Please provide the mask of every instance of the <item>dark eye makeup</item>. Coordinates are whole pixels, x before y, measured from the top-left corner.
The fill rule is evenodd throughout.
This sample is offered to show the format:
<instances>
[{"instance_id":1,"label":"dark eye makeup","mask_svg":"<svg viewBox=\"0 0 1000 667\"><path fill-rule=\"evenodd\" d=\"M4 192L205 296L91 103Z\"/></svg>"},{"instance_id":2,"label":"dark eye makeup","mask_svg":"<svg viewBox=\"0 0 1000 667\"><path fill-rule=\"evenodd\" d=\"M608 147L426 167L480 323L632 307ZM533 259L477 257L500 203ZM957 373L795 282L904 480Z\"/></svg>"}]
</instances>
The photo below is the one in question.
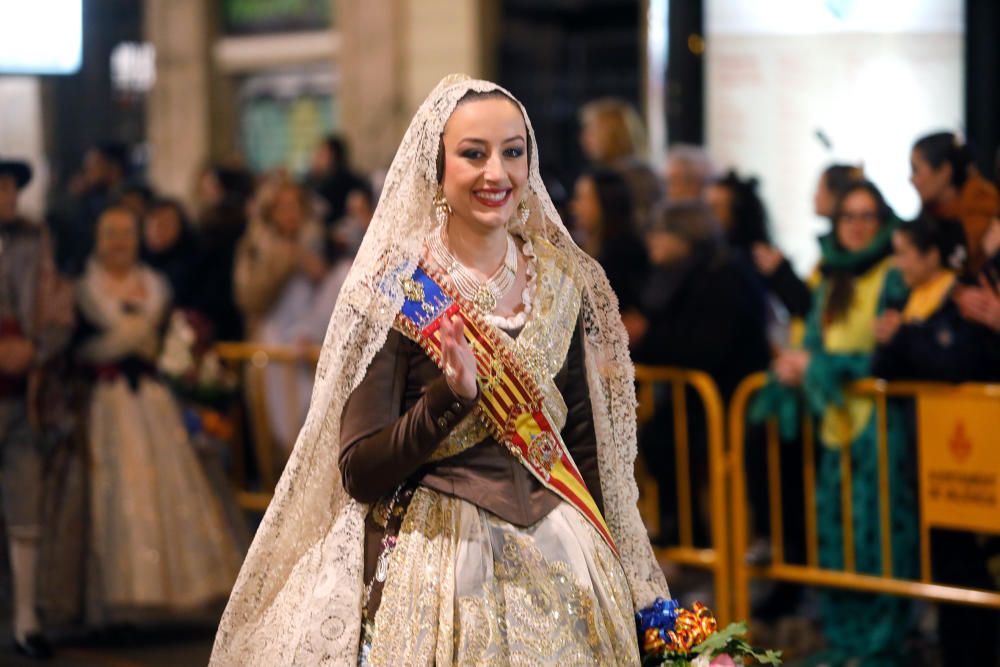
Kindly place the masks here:
<instances>
[{"instance_id":1,"label":"dark eye makeup","mask_svg":"<svg viewBox=\"0 0 1000 667\"><path fill-rule=\"evenodd\" d=\"M479 149L465 149L460 152L460 155L464 158L471 160L478 160L482 159L486 156L485 152ZM517 159L524 155L525 151L523 147L517 146L519 147L511 147L503 150L503 157L510 159Z\"/></svg>"}]
</instances>

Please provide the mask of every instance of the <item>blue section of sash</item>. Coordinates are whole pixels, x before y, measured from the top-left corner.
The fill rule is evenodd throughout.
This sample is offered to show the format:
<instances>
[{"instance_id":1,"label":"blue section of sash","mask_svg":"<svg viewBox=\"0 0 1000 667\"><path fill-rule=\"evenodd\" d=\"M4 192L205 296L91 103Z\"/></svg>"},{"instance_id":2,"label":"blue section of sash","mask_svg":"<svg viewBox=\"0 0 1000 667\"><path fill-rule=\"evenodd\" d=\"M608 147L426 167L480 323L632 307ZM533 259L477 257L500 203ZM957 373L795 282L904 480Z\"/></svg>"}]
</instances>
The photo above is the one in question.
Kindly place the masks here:
<instances>
[{"instance_id":1,"label":"blue section of sash","mask_svg":"<svg viewBox=\"0 0 1000 667\"><path fill-rule=\"evenodd\" d=\"M406 298L401 308L402 315L412 322L418 329L422 329L432 322L452 305L452 299L445 294L441 288L419 265L410 278L423 287L423 301L416 301Z\"/></svg>"}]
</instances>

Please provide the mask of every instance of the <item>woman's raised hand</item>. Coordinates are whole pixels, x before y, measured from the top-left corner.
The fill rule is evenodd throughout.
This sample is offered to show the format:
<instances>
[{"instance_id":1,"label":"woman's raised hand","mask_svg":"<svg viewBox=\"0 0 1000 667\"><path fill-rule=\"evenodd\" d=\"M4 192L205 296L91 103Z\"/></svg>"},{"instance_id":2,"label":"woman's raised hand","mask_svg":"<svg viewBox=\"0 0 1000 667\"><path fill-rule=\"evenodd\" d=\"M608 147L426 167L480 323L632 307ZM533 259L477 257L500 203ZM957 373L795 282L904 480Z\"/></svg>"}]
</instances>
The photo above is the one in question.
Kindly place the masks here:
<instances>
[{"instance_id":1,"label":"woman's raised hand","mask_svg":"<svg viewBox=\"0 0 1000 667\"><path fill-rule=\"evenodd\" d=\"M454 393L464 399L470 399L475 398L478 392L476 377L476 362L471 348L464 334L465 327L464 320L459 316L454 316L442 320L440 331L444 371L447 382Z\"/></svg>"}]
</instances>

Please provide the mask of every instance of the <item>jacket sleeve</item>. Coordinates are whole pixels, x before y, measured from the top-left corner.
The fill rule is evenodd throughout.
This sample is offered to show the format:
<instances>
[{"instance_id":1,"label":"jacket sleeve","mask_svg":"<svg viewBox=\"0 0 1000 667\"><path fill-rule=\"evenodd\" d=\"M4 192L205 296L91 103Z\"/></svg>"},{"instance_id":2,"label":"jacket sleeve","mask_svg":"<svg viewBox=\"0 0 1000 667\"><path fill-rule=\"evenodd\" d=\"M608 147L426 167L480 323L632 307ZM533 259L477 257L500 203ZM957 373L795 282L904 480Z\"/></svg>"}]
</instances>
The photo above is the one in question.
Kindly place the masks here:
<instances>
[{"instance_id":1,"label":"jacket sleeve","mask_svg":"<svg viewBox=\"0 0 1000 667\"><path fill-rule=\"evenodd\" d=\"M909 336L908 327L903 324L892 339L886 343L877 346L872 357L871 370L871 376L889 380L905 377L907 373L905 359L905 352Z\"/></svg>"},{"instance_id":2,"label":"jacket sleeve","mask_svg":"<svg viewBox=\"0 0 1000 667\"><path fill-rule=\"evenodd\" d=\"M391 331L383 348L375 355L364 378L346 402L341 422L339 465L344 487L356 501L371 503L389 494L423 465L437 446L474 407L478 399L466 400L453 393L442 374L425 386L419 399L407 410L403 411L411 357L425 352L398 332Z\"/></svg>"},{"instance_id":3,"label":"jacket sleeve","mask_svg":"<svg viewBox=\"0 0 1000 667\"><path fill-rule=\"evenodd\" d=\"M590 493L602 513L604 509L596 437L591 400L588 387L585 360L583 328L578 321L564 366L556 380L564 379L560 383L568 410L566 423L562 431L564 441L579 470Z\"/></svg>"},{"instance_id":4,"label":"jacket sleeve","mask_svg":"<svg viewBox=\"0 0 1000 667\"><path fill-rule=\"evenodd\" d=\"M804 317L809 313L812 302L812 293L808 286L794 271L786 259L773 274L766 279L769 287L782 303L792 316Z\"/></svg>"}]
</instances>

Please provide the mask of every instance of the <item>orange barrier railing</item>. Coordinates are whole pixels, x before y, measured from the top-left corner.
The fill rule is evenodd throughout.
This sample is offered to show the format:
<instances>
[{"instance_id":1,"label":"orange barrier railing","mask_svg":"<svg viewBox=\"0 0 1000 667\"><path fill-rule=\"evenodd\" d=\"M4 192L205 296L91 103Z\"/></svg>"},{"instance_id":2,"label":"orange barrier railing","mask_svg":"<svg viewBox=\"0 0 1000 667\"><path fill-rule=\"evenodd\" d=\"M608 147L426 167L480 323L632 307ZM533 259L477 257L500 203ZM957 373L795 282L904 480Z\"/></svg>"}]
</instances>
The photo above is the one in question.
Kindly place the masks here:
<instances>
[{"instance_id":1,"label":"orange barrier railing","mask_svg":"<svg viewBox=\"0 0 1000 667\"><path fill-rule=\"evenodd\" d=\"M929 396L944 396L961 400L992 400L997 408L995 414L1000 415L1000 385L978 384L954 385L919 382L888 382L872 379L858 381L845 388L849 396L870 398L874 402L877 433L879 484L879 517L882 572L876 575L856 572L852 511L851 446L840 447L841 502L844 560L843 571L819 567L816 506L816 442L814 420L806 415L801 422L805 516L806 561L804 565L789 563L784 559L780 444L776 424L768 423L766 452L772 559L769 565L751 565L747 563L748 538L747 477L744 459L746 413L750 400L766 383L766 374L760 373L748 377L736 390L729 409L729 424L732 483L731 509L733 556L733 606L737 618L749 618L749 583L753 578L785 581L797 584L904 596L928 600L1000 608L1000 593L936 583L931 580L930 525L924 505L925 495L921 492L920 531L920 580L893 578L892 557L888 439L888 401L889 397L917 399ZM941 446L937 442L926 446Z\"/></svg>"},{"instance_id":2,"label":"orange barrier railing","mask_svg":"<svg viewBox=\"0 0 1000 667\"><path fill-rule=\"evenodd\" d=\"M714 381L704 372L677 368L644 366L637 365L635 371L638 388L638 421L642 424L654 417L654 390L656 385L671 386L675 449L677 512L680 544L654 548L656 555L674 563L706 569L713 573L715 595L714 610L719 621L724 624L732 619L730 599L729 533L724 518L727 514L726 487L727 471L723 429L724 419L723 402ZM704 408L706 424L709 484L708 495L711 547L696 548L693 538L694 509L690 460L691 448L687 410L687 390L690 386L696 393ZM636 475L640 490L640 512L650 532L659 532L659 495L663 490L646 468L641 455L637 458Z\"/></svg>"},{"instance_id":3,"label":"orange barrier railing","mask_svg":"<svg viewBox=\"0 0 1000 667\"><path fill-rule=\"evenodd\" d=\"M746 431L748 404L767 381L764 373L752 374L740 384L726 410L716 385L706 373L681 368L636 366L639 424L647 423L655 414L655 387L670 387L674 433L676 478L670 481L675 487L679 543L655 548L657 557L677 564L709 570L714 580L716 614L720 622L750 617L749 586L752 579L767 579L803 585L888 594L1000 609L1000 592L959 587L931 580L930 525L925 511L920 511L920 579L903 579L893 576L887 412L889 399L941 396L993 401L1000 415L1000 384L951 385L919 382L887 382L870 378L850 384L845 394L867 398L873 401L877 432L881 574L857 573L853 527L851 447L840 447L841 509L844 557L842 571L820 567L816 505L817 437L815 420L804 415L801 422L803 501L805 512L805 564L790 563L785 560L782 506L799 500L782 498L781 449L776 422L767 422L766 456L767 506L756 510L769 512L771 561L768 565L748 565L750 507L747 500ZM305 363L314 365L318 359L318 347L281 347L242 343L220 343L215 349L224 362L251 370L243 378L260 490L251 490L242 485L237 495L243 508L263 511L269 502L282 465L261 389L262 369L277 363L292 368ZM689 389L694 391L703 406L707 440L710 547L704 548L694 545L695 507L687 406ZM636 462L640 512L652 534L660 529L659 496L668 481L653 478L640 455Z\"/></svg>"},{"instance_id":4,"label":"orange barrier railing","mask_svg":"<svg viewBox=\"0 0 1000 667\"><path fill-rule=\"evenodd\" d=\"M242 508L263 512L270 502L284 462L284 454L275 440L272 420L264 392L265 370L277 364L288 371L283 376L286 395L292 405L297 404L299 391L296 374L297 369L304 363L314 367L319 358L319 349L314 346L279 346L250 343L223 342L216 345L215 350L222 362L242 369L243 392L254 455L254 471L259 482L259 490L248 489L243 474L245 468L242 443L234 443L233 453L235 461L237 492L237 500ZM292 432L298 432L301 424L287 424ZM295 418L290 411L289 418Z\"/></svg>"}]
</instances>

